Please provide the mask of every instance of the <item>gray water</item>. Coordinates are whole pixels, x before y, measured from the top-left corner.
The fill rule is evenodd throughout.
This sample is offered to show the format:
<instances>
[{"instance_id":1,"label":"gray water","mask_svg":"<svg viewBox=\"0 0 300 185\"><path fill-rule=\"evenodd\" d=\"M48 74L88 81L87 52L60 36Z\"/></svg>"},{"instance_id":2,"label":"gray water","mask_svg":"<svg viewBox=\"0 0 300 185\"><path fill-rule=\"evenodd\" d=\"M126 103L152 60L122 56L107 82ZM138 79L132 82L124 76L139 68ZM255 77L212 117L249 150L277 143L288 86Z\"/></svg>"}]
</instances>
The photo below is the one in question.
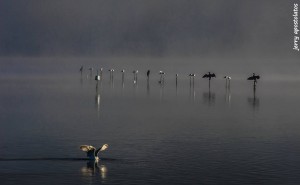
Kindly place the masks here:
<instances>
[{"instance_id":1,"label":"gray water","mask_svg":"<svg viewBox=\"0 0 300 185\"><path fill-rule=\"evenodd\" d=\"M216 68L217 78L212 80L209 91L208 80L200 78L203 74L214 67L208 62L200 68L197 64L192 65L187 62L165 63L145 61L140 63L127 61L121 62L117 59L103 60L93 60L29 59L1 59L0 75L0 184L138 184L300 184L300 123L299 104L300 80L280 77L289 75L272 73L263 74L254 93L251 81L244 80L253 72L251 67L245 73L234 69L228 74L233 74L229 90L225 85L225 81L222 77L229 68ZM78 147L84 143L98 147L107 142L110 148L100 154L101 160L97 165L81 159L86 156ZM91 77L87 68L91 66L96 67L104 67L103 80L97 83L94 79L95 71ZM160 68L166 72L164 84L158 84ZM187 73L196 73L194 87L190 85ZM134 85L132 70L139 69L138 82ZM108 70L111 66L115 68L114 79L110 79ZM126 70L124 84L122 84L121 72L122 68ZM147 83L146 72L149 68L151 71L149 83ZM81 76L79 68L82 63L86 68ZM175 73L179 73L178 83L176 88ZM260 75L264 71L259 69Z\"/></svg>"}]
</instances>

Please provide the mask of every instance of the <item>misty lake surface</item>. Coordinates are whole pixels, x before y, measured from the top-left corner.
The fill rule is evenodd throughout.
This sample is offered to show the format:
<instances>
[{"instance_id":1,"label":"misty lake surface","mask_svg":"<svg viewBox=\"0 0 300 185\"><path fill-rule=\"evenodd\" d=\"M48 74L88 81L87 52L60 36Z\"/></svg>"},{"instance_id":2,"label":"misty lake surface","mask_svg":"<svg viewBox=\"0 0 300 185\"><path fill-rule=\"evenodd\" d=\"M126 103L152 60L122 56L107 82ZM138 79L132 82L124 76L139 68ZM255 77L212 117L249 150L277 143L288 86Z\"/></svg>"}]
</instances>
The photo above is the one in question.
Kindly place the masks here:
<instances>
[{"instance_id":1,"label":"misty lake surface","mask_svg":"<svg viewBox=\"0 0 300 185\"><path fill-rule=\"evenodd\" d=\"M142 62L116 59L104 60L96 60L26 59L1 59L0 82L0 185L15 184L273 184L300 184L300 116L299 112L300 90L299 80L282 79L273 73L264 74L261 68L257 73L262 75L254 94L252 82L245 80L255 70L248 67L249 71L241 72L237 70L230 71L225 67L216 68L208 62L199 66L184 62L151 62L151 60ZM80 159L86 156L84 152L80 151L79 146L85 144L101 147L105 143L109 144L109 149L100 153L101 162L94 164ZM96 69L91 76L88 67L100 68L104 66L103 77L98 84L94 79ZM216 72L218 78L212 79L209 91L207 79L200 78L208 71ZM232 74L230 89L226 89L224 76ZM159 69L166 72L164 85L159 83ZM137 83L133 84L133 72L135 68L139 70ZM190 84L188 73L196 73L194 85ZM111 67L115 69L112 80L108 71ZM146 72L150 68L150 79L147 84ZM122 68L126 70L123 84L121 72ZM82 76L79 71L81 64L85 65ZM175 78L175 73L179 73L177 88Z\"/></svg>"}]
</instances>

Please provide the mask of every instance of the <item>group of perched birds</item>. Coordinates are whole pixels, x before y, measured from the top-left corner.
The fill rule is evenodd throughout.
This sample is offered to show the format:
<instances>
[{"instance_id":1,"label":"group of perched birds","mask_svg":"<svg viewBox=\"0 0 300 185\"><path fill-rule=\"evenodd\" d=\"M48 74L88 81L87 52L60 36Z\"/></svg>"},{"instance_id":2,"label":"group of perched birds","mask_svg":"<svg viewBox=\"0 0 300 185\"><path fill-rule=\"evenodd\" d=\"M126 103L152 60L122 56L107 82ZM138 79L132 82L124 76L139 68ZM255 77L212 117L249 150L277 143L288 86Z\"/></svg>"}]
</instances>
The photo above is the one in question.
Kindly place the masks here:
<instances>
[{"instance_id":1,"label":"group of perched birds","mask_svg":"<svg viewBox=\"0 0 300 185\"><path fill-rule=\"evenodd\" d=\"M97 162L99 161L99 157L98 156L99 152L106 150L108 148L108 144L104 144L103 146L97 149L94 147L90 145L81 145L80 148L82 151L86 152L87 156L87 159L93 161ZM254 86L254 88L256 84L258 79L260 79L260 76L253 73L252 76L248 77L247 80L253 80ZM212 78L216 78L216 77L215 73L212 73L208 72L201 77L209 79L209 82ZM95 80L97 81L101 80L103 71L103 68L100 68L100 70L97 70L97 75L95 76ZM161 71L159 71L160 78L159 83L164 83L164 78L165 72ZM138 70L134 70L133 72L134 76L133 82L136 83L137 83L137 78ZM226 86L230 84L231 77L229 76L224 76L224 79L226 79ZM110 77L113 78L114 69L110 69L108 70L110 73ZM192 78L194 81L194 77L197 75L193 73L192 73L188 75L190 77L190 81ZM124 77L125 69L121 70L122 76L122 80L124 80ZM150 70L148 70L146 74L147 75L147 79L149 80L150 74ZM83 72L83 66L82 65L80 69L81 75ZM91 75L92 75L93 68L89 68ZM176 73L176 85L177 83L178 73L177 75Z\"/></svg>"},{"instance_id":2,"label":"group of perched birds","mask_svg":"<svg viewBox=\"0 0 300 185\"><path fill-rule=\"evenodd\" d=\"M256 84L258 79L260 79L260 76L253 73L254 74L246 79L249 80L253 80L254 84L254 87ZM215 73L208 72L201 77L209 79L209 82L212 78L216 78L216 77ZM100 70L97 70L97 75L95 76L95 80L98 81L102 79L103 68L100 68ZM132 71L133 75L133 82L134 84L137 83L138 75L138 70L134 70ZM159 78L159 83L164 83L164 77L166 73L163 71L159 71L160 79ZM224 76L224 79L226 79L226 85L229 84L230 84L231 77L229 76ZM113 77L114 69L112 68L108 70L110 73L110 78L112 79ZM194 81L194 77L197 75L194 73L192 73L188 75L190 77L190 81L192 78ZM147 78L149 81L150 74L150 70L147 70L146 76L147 74ZM121 70L122 76L122 80L124 80L125 70ZM84 67L82 65L80 69L81 75L83 72ZM93 68L91 67L87 70L90 70L90 75L92 75ZM176 85L177 83L177 79L179 75L177 73L176 75Z\"/></svg>"}]
</instances>

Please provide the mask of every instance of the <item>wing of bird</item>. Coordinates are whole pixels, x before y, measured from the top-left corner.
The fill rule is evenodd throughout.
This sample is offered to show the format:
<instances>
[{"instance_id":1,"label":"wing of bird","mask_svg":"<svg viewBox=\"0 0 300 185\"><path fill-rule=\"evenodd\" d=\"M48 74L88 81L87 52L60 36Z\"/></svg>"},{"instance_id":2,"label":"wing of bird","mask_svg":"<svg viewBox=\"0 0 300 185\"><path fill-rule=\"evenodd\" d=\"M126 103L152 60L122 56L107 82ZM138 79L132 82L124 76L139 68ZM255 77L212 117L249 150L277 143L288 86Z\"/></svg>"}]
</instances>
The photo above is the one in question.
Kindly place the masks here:
<instances>
[{"instance_id":1,"label":"wing of bird","mask_svg":"<svg viewBox=\"0 0 300 185\"><path fill-rule=\"evenodd\" d=\"M97 156L100 151L103 151L107 149L108 148L108 144L104 144L103 146L95 151L95 155Z\"/></svg>"},{"instance_id":2,"label":"wing of bird","mask_svg":"<svg viewBox=\"0 0 300 185\"><path fill-rule=\"evenodd\" d=\"M260 76L258 75L255 77L258 79L260 79Z\"/></svg>"},{"instance_id":3,"label":"wing of bird","mask_svg":"<svg viewBox=\"0 0 300 185\"><path fill-rule=\"evenodd\" d=\"M212 75L211 73L211 77L215 77L217 76L213 73Z\"/></svg>"},{"instance_id":4,"label":"wing of bird","mask_svg":"<svg viewBox=\"0 0 300 185\"><path fill-rule=\"evenodd\" d=\"M253 76L249 77L248 76L247 80L254 80Z\"/></svg>"},{"instance_id":5,"label":"wing of bird","mask_svg":"<svg viewBox=\"0 0 300 185\"><path fill-rule=\"evenodd\" d=\"M95 147L94 147L90 145L81 145L80 148L82 151L87 152L91 150L95 150Z\"/></svg>"},{"instance_id":6,"label":"wing of bird","mask_svg":"<svg viewBox=\"0 0 300 185\"><path fill-rule=\"evenodd\" d=\"M205 76L204 74L202 78L208 78L208 75L206 73Z\"/></svg>"}]
</instances>

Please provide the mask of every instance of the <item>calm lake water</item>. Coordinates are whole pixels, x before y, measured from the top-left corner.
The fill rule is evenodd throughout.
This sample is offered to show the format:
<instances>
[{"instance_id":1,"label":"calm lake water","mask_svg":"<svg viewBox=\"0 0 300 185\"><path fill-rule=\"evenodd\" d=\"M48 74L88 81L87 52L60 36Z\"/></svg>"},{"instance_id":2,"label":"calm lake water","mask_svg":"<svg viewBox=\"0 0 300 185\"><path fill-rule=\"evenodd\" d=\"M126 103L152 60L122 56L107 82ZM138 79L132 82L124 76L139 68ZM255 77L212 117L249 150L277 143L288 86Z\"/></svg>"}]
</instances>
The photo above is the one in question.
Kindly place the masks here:
<instances>
[{"instance_id":1,"label":"calm lake water","mask_svg":"<svg viewBox=\"0 0 300 185\"><path fill-rule=\"evenodd\" d=\"M258 71L262 76L254 95L252 83L245 79L254 72L251 67L244 74L237 69L230 72L227 68L216 68L217 78L212 80L209 91L207 80L200 77L214 66L207 63L201 67L187 63L151 61L138 62L109 60L84 60L34 59L2 59L0 73L0 185L13 184L273 184L300 184L300 122L299 106L300 80L283 79L275 73L264 74L262 68ZM97 165L81 159L86 154L80 150L79 145L86 144L98 147L107 142L110 148L99 155L103 158ZM94 79L95 69L91 77L87 67L104 67L103 80L97 84ZM222 77L227 70L232 76L230 88L225 89L225 81ZM166 72L164 85L158 83L160 68ZM137 85L133 83L133 69L139 69ZM194 85L190 85L188 73L196 73ZM107 70L111 67L116 68L112 80ZM149 83L147 83L146 72L149 68L151 70ZM81 76L79 70L82 63L86 69ZM124 84L120 71L126 69ZM179 74L177 88L175 80L175 73Z\"/></svg>"}]
</instances>

